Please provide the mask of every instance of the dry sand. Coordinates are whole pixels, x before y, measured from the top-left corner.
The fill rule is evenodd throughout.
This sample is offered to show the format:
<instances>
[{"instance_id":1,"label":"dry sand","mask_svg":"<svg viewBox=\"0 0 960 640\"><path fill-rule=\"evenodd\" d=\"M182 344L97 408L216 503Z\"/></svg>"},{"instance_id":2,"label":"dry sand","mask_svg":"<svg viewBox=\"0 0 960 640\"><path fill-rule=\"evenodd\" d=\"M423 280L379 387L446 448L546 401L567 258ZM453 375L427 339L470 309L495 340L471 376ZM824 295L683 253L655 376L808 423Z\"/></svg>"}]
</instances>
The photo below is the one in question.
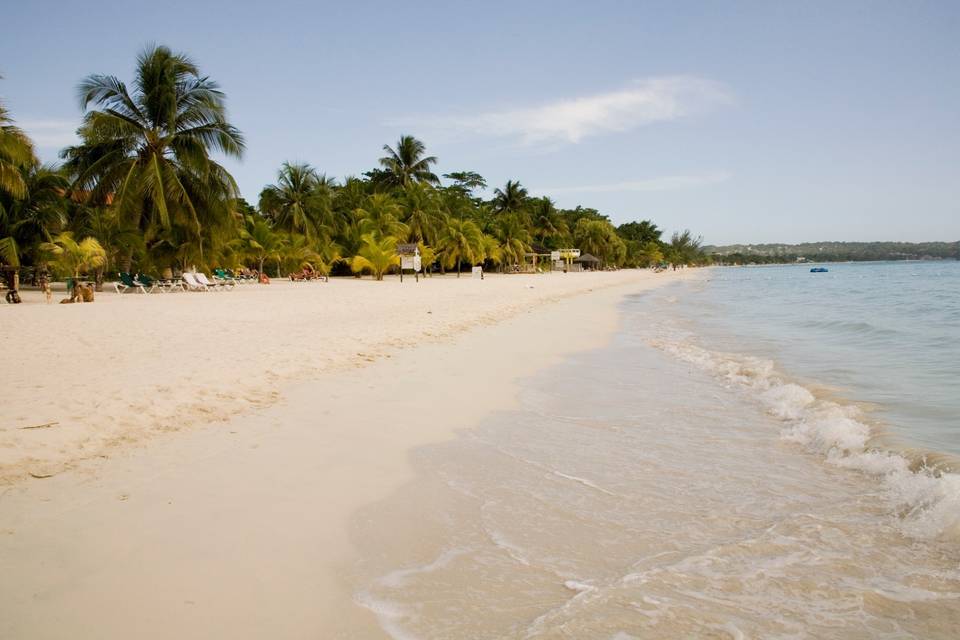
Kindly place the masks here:
<instances>
[{"instance_id":1,"label":"dry sand","mask_svg":"<svg viewBox=\"0 0 960 640\"><path fill-rule=\"evenodd\" d=\"M0 638L261 638L383 637L370 613L352 604L346 574L354 558L347 532L348 519L358 508L387 496L410 477L406 453L418 445L443 439L513 401L512 383L568 353L602 344L616 326L616 305L623 295L674 280L676 273L625 272L489 277L483 281L448 277L416 282L337 280L325 283L248 285L231 292L139 295L103 293L93 305L46 305L41 302L0 309L9 336L0 382L6 393L0 429Z\"/></svg>"}]
</instances>

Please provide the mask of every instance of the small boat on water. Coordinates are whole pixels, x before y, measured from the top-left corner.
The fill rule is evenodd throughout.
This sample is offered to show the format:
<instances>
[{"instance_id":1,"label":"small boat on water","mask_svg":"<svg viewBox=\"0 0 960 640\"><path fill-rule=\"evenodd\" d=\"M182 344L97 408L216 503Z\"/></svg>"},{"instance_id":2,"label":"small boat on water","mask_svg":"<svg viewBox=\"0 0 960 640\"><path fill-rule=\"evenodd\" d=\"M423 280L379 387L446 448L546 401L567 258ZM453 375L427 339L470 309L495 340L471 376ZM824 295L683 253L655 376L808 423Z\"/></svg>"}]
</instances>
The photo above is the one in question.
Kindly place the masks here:
<instances>
[{"instance_id":1,"label":"small boat on water","mask_svg":"<svg viewBox=\"0 0 960 640\"><path fill-rule=\"evenodd\" d=\"M824 273L828 272L828 269L823 267L815 267L810 269L811 274L812 273Z\"/></svg>"}]
</instances>

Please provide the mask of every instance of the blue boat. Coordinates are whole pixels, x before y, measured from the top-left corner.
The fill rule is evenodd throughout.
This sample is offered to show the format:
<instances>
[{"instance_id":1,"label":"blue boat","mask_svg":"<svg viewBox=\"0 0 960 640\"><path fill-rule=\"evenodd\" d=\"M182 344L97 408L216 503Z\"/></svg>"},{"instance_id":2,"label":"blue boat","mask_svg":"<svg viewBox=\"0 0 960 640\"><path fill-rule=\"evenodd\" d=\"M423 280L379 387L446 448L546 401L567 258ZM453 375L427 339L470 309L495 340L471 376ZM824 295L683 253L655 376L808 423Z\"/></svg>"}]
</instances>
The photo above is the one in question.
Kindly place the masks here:
<instances>
[{"instance_id":1,"label":"blue boat","mask_svg":"<svg viewBox=\"0 0 960 640\"><path fill-rule=\"evenodd\" d=\"M810 269L811 274L812 273L824 273L828 272L828 269L823 267L815 267Z\"/></svg>"}]
</instances>

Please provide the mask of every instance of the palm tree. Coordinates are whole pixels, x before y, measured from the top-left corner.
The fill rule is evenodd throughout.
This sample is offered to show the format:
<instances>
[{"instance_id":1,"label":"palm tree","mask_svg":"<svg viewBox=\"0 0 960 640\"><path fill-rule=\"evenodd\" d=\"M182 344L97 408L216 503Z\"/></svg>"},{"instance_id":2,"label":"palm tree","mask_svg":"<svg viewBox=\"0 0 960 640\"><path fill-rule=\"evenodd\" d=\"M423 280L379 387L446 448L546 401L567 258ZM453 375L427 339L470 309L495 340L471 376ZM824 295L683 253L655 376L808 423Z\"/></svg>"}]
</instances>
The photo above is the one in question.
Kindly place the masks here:
<instances>
[{"instance_id":1,"label":"palm tree","mask_svg":"<svg viewBox=\"0 0 960 640\"><path fill-rule=\"evenodd\" d=\"M33 164L34 160L33 146L30 140L24 132L14 125L4 105L0 102L0 192L5 192L15 198L25 197L26 189L21 170Z\"/></svg>"},{"instance_id":2,"label":"palm tree","mask_svg":"<svg viewBox=\"0 0 960 640\"><path fill-rule=\"evenodd\" d=\"M64 230L67 223L67 208L68 202L64 196L69 186L67 178L54 166L35 163L21 171L25 189L22 197L13 200L8 208L8 216L12 221L11 228L22 246L31 246L41 241L51 241L54 235Z\"/></svg>"},{"instance_id":3,"label":"palm tree","mask_svg":"<svg viewBox=\"0 0 960 640\"><path fill-rule=\"evenodd\" d=\"M96 272L96 287L98 291L102 290L104 272L111 269L118 270L129 270L128 266L118 269L121 262L127 256L142 257L146 249L142 234L131 223L122 221L116 210L110 207L89 207L79 204L71 217L70 228L76 235L88 235L96 238L104 249L106 259L103 265ZM142 265L139 270L147 271L148 265Z\"/></svg>"},{"instance_id":4,"label":"palm tree","mask_svg":"<svg viewBox=\"0 0 960 640\"><path fill-rule=\"evenodd\" d=\"M435 244L446 222L445 218L434 189L427 185L412 183L404 188L401 198L401 204L406 214L404 221L409 230L408 238L409 242L419 242L429 244Z\"/></svg>"},{"instance_id":5,"label":"palm tree","mask_svg":"<svg viewBox=\"0 0 960 640\"><path fill-rule=\"evenodd\" d=\"M381 237L369 233L363 235L361 249L350 261L350 267L353 272L359 274L366 270L370 271L376 280L382 281L384 275L392 265L400 265L400 256L396 253L397 239L391 236Z\"/></svg>"},{"instance_id":6,"label":"palm tree","mask_svg":"<svg viewBox=\"0 0 960 640\"><path fill-rule=\"evenodd\" d=\"M574 241L581 250L604 260L609 257L614 239L619 240L611 224L604 220L581 218L574 229Z\"/></svg>"},{"instance_id":7,"label":"palm tree","mask_svg":"<svg viewBox=\"0 0 960 640\"><path fill-rule=\"evenodd\" d=\"M475 264L483 259L484 255L483 234L478 226L470 220L450 219L443 235L440 240L440 247L442 251L442 263L447 268L457 267L457 277L460 277L462 262L467 262L471 264Z\"/></svg>"},{"instance_id":8,"label":"palm tree","mask_svg":"<svg viewBox=\"0 0 960 640\"><path fill-rule=\"evenodd\" d=\"M280 261L285 244L282 235L273 230L270 224L266 219L256 216L248 216L245 220L245 224L240 233L239 242L243 250L258 263L258 272L263 273L264 263L269 259Z\"/></svg>"},{"instance_id":9,"label":"palm tree","mask_svg":"<svg viewBox=\"0 0 960 640\"><path fill-rule=\"evenodd\" d=\"M362 208L356 209L354 213L359 231L361 236L365 234L370 234L380 237L393 236L398 237L405 237L409 231L408 227L399 220L403 210L398 202L389 194L381 193L374 193L365 200Z\"/></svg>"},{"instance_id":10,"label":"palm tree","mask_svg":"<svg viewBox=\"0 0 960 640\"><path fill-rule=\"evenodd\" d=\"M393 186L404 187L413 182L439 184L439 178L432 172L430 167L437 162L436 156L424 156L425 146L422 142L409 135L403 135L399 140L395 149L385 144L383 150L388 154L379 160L380 164L385 172L386 181Z\"/></svg>"},{"instance_id":11,"label":"palm tree","mask_svg":"<svg viewBox=\"0 0 960 640\"><path fill-rule=\"evenodd\" d=\"M496 268L503 264L503 254L499 240L495 237L487 234L482 234L482 248L483 260L492 263Z\"/></svg>"},{"instance_id":12,"label":"palm tree","mask_svg":"<svg viewBox=\"0 0 960 640\"><path fill-rule=\"evenodd\" d=\"M529 206L533 224L533 236L542 246L547 247L555 239L561 239L569 234L569 229L564 219L558 215L553 201L547 197L542 197L530 201Z\"/></svg>"},{"instance_id":13,"label":"palm tree","mask_svg":"<svg viewBox=\"0 0 960 640\"><path fill-rule=\"evenodd\" d=\"M275 227L289 232L304 234L310 240L321 238L327 242L334 231L331 203L331 192L332 182L308 164L285 162L278 173L278 183L266 186L260 194L260 210L273 220Z\"/></svg>"},{"instance_id":14,"label":"palm tree","mask_svg":"<svg viewBox=\"0 0 960 640\"><path fill-rule=\"evenodd\" d=\"M661 250L660 245L653 241L649 241L640 246L636 256L638 263L644 266L649 266L660 263L664 260L664 255Z\"/></svg>"},{"instance_id":15,"label":"palm tree","mask_svg":"<svg viewBox=\"0 0 960 640\"><path fill-rule=\"evenodd\" d=\"M14 125L4 106L0 102L0 196L5 194L14 200L11 204L16 204L16 200L27 195L27 187L22 171L35 163L32 143L23 131ZM0 261L15 267L20 267L20 253L13 227L17 220L4 205L4 201L0 199Z\"/></svg>"},{"instance_id":16,"label":"palm tree","mask_svg":"<svg viewBox=\"0 0 960 640\"><path fill-rule=\"evenodd\" d=\"M106 261L106 253L98 241L92 237L87 237L78 242L72 232L67 231L59 234L49 242L41 243L40 249L52 257L52 261L60 272L70 274L75 282L83 272L102 267Z\"/></svg>"},{"instance_id":17,"label":"palm tree","mask_svg":"<svg viewBox=\"0 0 960 640\"><path fill-rule=\"evenodd\" d=\"M94 204L114 203L123 218L133 220L149 241L161 240L174 226L188 229L203 259L204 227L230 215L230 204L238 193L236 183L227 170L211 158L212 151L238 158L243 154L244 140L239 131L226 120L225 99L217 83L202 75L192 59L162 46L145 49L138 57L132 93L116 76L91 75L81 82L79 89L81 106L86 112L79 133L83 143L63 151L67 165L76 176L77 188L89 191Z\"/></svg>"},{"instance_id":18,"label":"palm tree","mask_svg":"<svg viewBox=\"0 0 960 640\"><path fill-rule=\"evenodd\" d=\"M426 245L421 242L418 247L419 249L423 271L426 276L431 274L433 265L438 261L439 253L436 248Z\"/></svg>"},{"instance_id":19,"label":"palm tree","mask_svg":"<svg viewBox=\"0 0 960 640\"><path fill-rule=\"evenodd\" d=\"M306 236L297 234L290 234L281 252L281 259L285 269L291 272L308 267L325 276L330 272L330 265L311 243Z\"/></svg>"},{"instance_id":20,"label":"palm tree","mask_svg":"<svg viewBox=\"0 0 960 640\"><path fill-rule=\"evenodd\" d=\"M502 216L495 222L494 233L499 243L500 256L502 264L522 264L526 253L530 248L530 236L529 232L516 215Z\"/></svg>"},{"instance_id":21,"label":"palm tree","mask_svg":"<svg viewBox=\"0 0 960 640\"><path fill-rule=\"evenodd\" d=\"M495 189L493 202L496 213L508 213L520 211L526 203L528 192L518 181L508 181L502 189L500 188Z\"/></svg>"}]
</instances>

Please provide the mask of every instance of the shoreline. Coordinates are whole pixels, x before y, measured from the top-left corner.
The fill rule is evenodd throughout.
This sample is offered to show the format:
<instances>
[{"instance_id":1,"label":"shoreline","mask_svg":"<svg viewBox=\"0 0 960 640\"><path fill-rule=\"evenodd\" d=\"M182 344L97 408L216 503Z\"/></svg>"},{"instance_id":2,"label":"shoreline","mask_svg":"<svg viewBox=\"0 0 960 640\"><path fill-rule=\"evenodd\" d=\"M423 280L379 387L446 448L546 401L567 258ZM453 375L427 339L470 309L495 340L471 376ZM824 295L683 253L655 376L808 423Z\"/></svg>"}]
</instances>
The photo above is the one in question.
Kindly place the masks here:
<instances>
[{"instance_id":1,"label":"shoreline","mask_svg":"<svg viewBox=\"0 0 960 640\"><path fill-rule=\"evenodd\" d=\"M19 338L7 345L6 359L22 366L0 371L0 388L18 390L5 398L5 419L0 427L0 487L52 476L72 468L85 470L130 448L176 432L254 412L282 401L284 387L359 367L425 343L448 340L474 327L490 325L550 302L596 289L647 280L666 281L671 275L626 270L599 273L489 276L482 281L442 276L406 283L334 278L329 283L277 281L268 286L241 285L231 292L156 294L102 292L93 305L42 304L40 292L28 292L28 304L3 309L5 327Z\"/></svg>"},{"instance_id":2,"label":"shoreline","mask_svg":"<svg viewBox=\"0 0 960 640\"><path fill-rule=\"evenodd\" d=\"M110 459L44 480L9 487L0 498L2 567L7 577L1 592L8 637L53 638L69 627L78 636L203 637L228 631L231 637L380 637L382 633L371 613L355 605L343 579L356 553L347 533L351 515L402 486L413 474L407 453L419 445L446 440L492 411L510 406L515 401L513 382L576 352L604 344L618 325L617 305L624 295L676 281L677 277L646 272L603 274L564 290L540 286L547 278L537 278L531 291L511 275L504 278L512 296L523 290L538 293L538 299L495 309L497 317L483 316L455 325L448 310L433 310L447 319L446 330L413 349L386 349L357 366L338 367L287 390L275 403L212 427L184 430L176 437L156 439L149 446L115 451Z\"/></svg>"}]
</instances>

